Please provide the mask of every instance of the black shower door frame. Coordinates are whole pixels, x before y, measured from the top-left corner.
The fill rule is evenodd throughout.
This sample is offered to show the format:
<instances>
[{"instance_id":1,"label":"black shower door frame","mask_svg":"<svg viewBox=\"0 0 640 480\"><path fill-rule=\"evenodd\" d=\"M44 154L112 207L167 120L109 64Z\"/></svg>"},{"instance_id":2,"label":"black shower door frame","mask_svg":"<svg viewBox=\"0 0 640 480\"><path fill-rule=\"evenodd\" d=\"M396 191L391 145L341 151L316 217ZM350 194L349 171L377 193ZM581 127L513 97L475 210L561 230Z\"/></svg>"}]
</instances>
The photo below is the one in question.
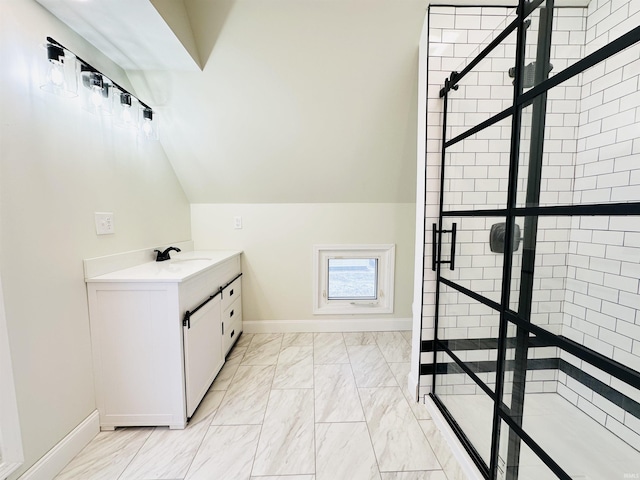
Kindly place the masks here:
<instances>
[{"instance_id":1,"label":"black shower door frame","mask_svg":"<svg viewBox=\"0 0 640 480\"><path fill-rule=\"evenodd\" d=\"M431 397L485 478L498 479L500 435L502 421L509 427L508 451L505 472L507 480L518 479L518 465L521 443L525 443L558 478L570 480L569 476L552 457L522 429L522 419L528 350L534 335L538 344L557 347L636 388L640 388L640 375L635 371L584 346L533 324L530 320L538 217L547 216L571 216L600 215L613 216L640 215L640 202L573 205L540 206L539 201L545 122L546 97L549 90L640 41L639 26L551 77L545 69L537 69L534 86L525 92L523 88L527 17L539 8L541 12L536 61L539 66L549 64L554 0L519 1L516 18L460 72L452 72L439 94L443 100L442 145L440 180L439 220L433 227L432 268L436 273L434 341L422 341L421 352L433 352L433 364L421 364L421 375L432 375ZM444 210L445 179L447 174L446 153L448 148L508 117L512 118L510 144L508 187L506 209ZM510 107L453 138L447 139L447 111L449 94L468 73L508 36L517 32L513 101ZM500 319L497 343L496 381L494 390L488 387L465 362L459 359L446 341L438 337L439 310L443 284L498 312ZM500 302L495 301L442 276L442 268L455 269L455 244L456 228L443 229L443 218L492 217L506 220ZM438 361L438 352L446 352L460 370L469 376L493 402L493 413L490 464L486 464L454 417L438 397L437 376L446 372ZM517 207L516 199L523 109L532 105L532 129L527 182L526 207ZM525 217L519 305L517 312L510 309L515 221L516 217ZM514 373L512 399L509 407L502 402L505 385L506 348L515 348L515 360L510 360L510 368ZM442 251L443 235L449 235L453 246L451 255ZM516 337L507 337L508 324L516 325Z\"/></svg>"}]
</instances>

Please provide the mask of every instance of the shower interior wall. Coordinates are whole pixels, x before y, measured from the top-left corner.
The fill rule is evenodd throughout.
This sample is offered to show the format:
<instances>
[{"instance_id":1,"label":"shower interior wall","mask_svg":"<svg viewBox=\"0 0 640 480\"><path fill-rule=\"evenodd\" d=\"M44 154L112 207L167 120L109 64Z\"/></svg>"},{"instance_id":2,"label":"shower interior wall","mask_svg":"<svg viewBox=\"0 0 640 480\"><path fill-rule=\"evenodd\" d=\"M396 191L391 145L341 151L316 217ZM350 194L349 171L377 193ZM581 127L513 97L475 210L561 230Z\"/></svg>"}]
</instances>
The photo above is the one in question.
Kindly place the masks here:
<instances>
[{"instance_id":1,"label":"shower interior wall","mask_svg":"<svg viewBox=\"0 0 640 480\"><path fill-rule=\"evenodd\" d=\"M531 322L639 371L640 365L640 219L627 217L540 217L537 236L535 275ZM640 199L640 49L637 44L551 90L548 96L540 205L623 202ZM431 7L429 18L426 227L438 221L443 103L438 94L446 78L475 56L514 16L513 8ZM527 371L526 393L555 392L640 451L640 422L636 408L631 412L606 399L601 389L588 387L594 380L627 397L631 403L640 403L639 391L554 347L530 348L528 358L557 360L552 368ZM447 149L444 210L505 208L511 122L508 118ZM551 76L640 24L639 1L616 2L591 0L588 8L555 8L551 52ZM450 92L447 125L449 139L508 107L512 101L512 83L507 70L514 65L515 32L463 79L458 90ZM500 302L502 256L489 250L489 229L499 218L445 218L444 229L454 221L458 224L455 272L443 270L443 276L491 299ZM490 309L443 285L438 334L440 339L497 339L499 316ZM431 271L431 235L426 234L422 340L434 338L435 273ZM517 205L524 206L532 108L528 106L523 112ZM475 394L481 391L466 374L437 376L437 391L458 394ZM456 351L457 356L467 362L495 361L496 349ZM538 16L534 13L527 35L526 65L535 60ZM522 247L514 255L511 302L516 311ZM420 380L420 395L429 394L432 377L424 374ZM476 374L490 386L496 375L490 371ZM422 363L432 363L432 353L422 352ZM505 393L511 388L507 371ZM443 253L450 248L443 236ZM524 218L515 219L522 229Z\"/></svg>"}]
</instances>

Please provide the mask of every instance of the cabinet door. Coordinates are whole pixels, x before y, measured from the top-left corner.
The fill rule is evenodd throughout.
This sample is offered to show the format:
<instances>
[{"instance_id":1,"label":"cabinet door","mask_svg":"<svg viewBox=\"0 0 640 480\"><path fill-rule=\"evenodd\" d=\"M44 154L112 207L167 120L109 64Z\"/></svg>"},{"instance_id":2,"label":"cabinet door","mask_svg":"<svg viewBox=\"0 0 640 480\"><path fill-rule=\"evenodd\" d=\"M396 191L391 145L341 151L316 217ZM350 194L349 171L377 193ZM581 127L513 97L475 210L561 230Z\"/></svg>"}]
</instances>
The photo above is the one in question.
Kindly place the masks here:
<instances>
[{"instance_id":1,"label":"cabinet door","mask_svg":"<svg viewBox=\"0 0 640 480\"><path fill-rule=\"evenodd\" d=\"M224 363L222 348L220 296L210 301L190 317L190 325L184 326L185 384L187 408L187 417L191 417L196 408Z\"/></svg>"}]
</instances>

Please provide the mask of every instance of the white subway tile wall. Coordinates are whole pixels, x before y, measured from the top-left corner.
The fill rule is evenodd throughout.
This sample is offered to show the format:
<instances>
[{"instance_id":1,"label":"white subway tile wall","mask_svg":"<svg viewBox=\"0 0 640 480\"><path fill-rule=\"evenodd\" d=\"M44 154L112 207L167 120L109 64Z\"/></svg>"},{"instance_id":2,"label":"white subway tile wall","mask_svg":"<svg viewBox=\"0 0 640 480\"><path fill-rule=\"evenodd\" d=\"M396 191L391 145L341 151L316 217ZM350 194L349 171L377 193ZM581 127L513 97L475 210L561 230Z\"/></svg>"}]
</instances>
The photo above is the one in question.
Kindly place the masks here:
<instances>
[{"instance_id":1,"label":"white subway tile wall","mask_svg":"<svg viewBox=\"0 0 640 480\"><path fill-rule=\"evenodd\" d=\"M544 217L539 219L532 319L535 324L576 341L639 371L640 365L640 219L627 217ZM548 96L540 205L624 202L640 200L640 46L633 46L551 90ZM513 18L512 8L430 7L429 28L426 231L423 324L423 340L432 339L434 326L435 275L431 270L431 224L437 222L442 134L442 103L438 92L453 69L459 72L469 60ZM506 199L511 121L510 117L446 150L445 209L504 208ZM585 8L555 8L551 76L640 24L640 4L637 0L593 1ZM481 62L450 96L447 131L448 140L506 108L512 101L512 84L507 70L513 66L515 36L509 36L491 56ZM499 218L457 218L458 232L455 272L443 269L443 276L494 300L500 302L502 256L489 251L489 229ZM527 372L527 392L556 392L634 447L640 450L639 419L556 368ZM477 302L451 289L443 289L438 336L448 339L497 338L497 317ZM551 348L534 348L529 358L559 358L640 403L638 391L564 352ZM532 108L523 111L517 206L525 206ZM441 380L453 392L480 393L465 374L450 374ZM534 15L527 33L526 64L535 60L539 16ZM514 257L511 304L517 310L522 245ZM461 359L473 362L494 360L494 350L456 351ZM421 376L421 395L430 392L431 376ZM449 252L449 235L443 235L443 252ZM483 373L478 376L491 384L493 373ZM423 362L432 361L432 353L423 353ZM524 218L516 219L522 229Z\"/></svg>"},{"instance_id":2,"label":"white subway tile wall","mask_svg":"<svg viewBox=\"0 0 640 480\"><path fill-rule=\"evenodd\" d=\"M567 284L564 303L563 335L587 346L636 370L640 370L640 287L638 279L640 274L640 219L635 217L574 217L572 224L567 262ZM632 148L640 137L640 49L636 44L585 72L581 78L580 121L578 128L573 200L576 204L638 201L640 197L640 153ZM585 54L589 54L640 24L640 14L637 1L606 2L590 2L586 19ZM565 376L558 380L567 387L558 390L565 398L634 447L640 450L640 431L637 418L588 389L579 388ZM602 382L629 396L629 388L622 390L617 385L618 381L586 364L573 359L574 364Z\"/></svg>"}]
</instances>

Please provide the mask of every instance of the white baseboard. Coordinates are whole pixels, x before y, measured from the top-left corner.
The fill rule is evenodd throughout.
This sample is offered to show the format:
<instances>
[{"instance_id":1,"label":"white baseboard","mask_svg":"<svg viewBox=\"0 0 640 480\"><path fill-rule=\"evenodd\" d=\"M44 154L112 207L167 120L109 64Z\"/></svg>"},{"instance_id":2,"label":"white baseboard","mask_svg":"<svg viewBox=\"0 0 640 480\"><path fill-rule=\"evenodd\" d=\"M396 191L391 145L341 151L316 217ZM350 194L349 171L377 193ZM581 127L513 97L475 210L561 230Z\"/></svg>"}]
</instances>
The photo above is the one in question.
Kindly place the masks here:
<instances>
[{"instance_id":1,"label":"white baseboard","mask_svg":"<svg viewBox=\"0 0 640 480\"><path fill-rule=\"evenodd\" d=\"M426 395L424 401L424 403L428 410L435 424L445 439L457 461L468 479L475 480L484 480L484 478L467 452L464 448L438 408L433 401L430 396Z\"/></svg>"},{"instance_id":2,"label":"white baseboard","mask_svg":"<svg viewBox=\"0 0 640 480\"><path fill-rule=\"evenodd\" d=\"M56 476L100 431L99 424L99 415L97 409L59 442L17 480L50 480Z\"/></svg>"},{"instance_id":3,"label":"white baseboard","mask_svg":"<svg viewBox=\"0 0 640 480\"><path fill-rule=\"evenodd\" d=\"M411 330L412 326L412 318L353 319L351 318L343 318L339 319L321 319L299 320L265 320L259 321L243 320L243 330L247 333L273 333L306 332L350 332L373 331L390 331Z\"/></svg>"}]
</instances>

